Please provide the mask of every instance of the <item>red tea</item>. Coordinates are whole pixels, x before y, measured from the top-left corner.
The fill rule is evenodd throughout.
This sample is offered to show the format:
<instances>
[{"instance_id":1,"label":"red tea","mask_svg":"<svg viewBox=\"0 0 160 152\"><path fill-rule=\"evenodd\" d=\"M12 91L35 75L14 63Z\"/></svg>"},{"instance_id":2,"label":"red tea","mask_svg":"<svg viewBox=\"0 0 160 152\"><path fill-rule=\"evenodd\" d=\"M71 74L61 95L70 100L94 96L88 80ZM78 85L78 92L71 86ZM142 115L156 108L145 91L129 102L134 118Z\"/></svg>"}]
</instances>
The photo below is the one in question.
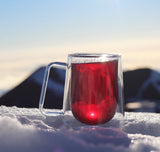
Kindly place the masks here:
<instances>
[{"instance_id":1,"label":"red tea","mask_svg":"<svg viewBox=\"0 0 160 152\"><path fill-rule=\"evenodd\" d=\"M91 63L72 63L71 68L71 93L70 97L71 101L71 106L72 112L76 119L83 123L91 125L95 125L102 124L110 120L114 115L115 114L118 101L118 63L117 59L112 61L103 62Z\"/></svg>"}]
</instances>

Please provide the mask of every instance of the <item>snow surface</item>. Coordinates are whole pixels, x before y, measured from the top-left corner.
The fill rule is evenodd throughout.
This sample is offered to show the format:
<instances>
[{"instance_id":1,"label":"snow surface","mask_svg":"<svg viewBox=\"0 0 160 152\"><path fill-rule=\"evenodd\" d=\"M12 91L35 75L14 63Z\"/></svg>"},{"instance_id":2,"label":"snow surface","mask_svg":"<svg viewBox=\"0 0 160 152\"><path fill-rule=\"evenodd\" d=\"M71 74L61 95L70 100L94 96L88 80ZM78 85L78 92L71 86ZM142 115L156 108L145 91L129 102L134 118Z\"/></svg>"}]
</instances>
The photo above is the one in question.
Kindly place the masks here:
<instances>
[{"instance_id":1,"label":"snow surface","mask_svg":"<svg viewBox=\"0 0 160 152\"><path fill-rule=\"evenodd\" d=\"M38 109L34 108L34 109L11 107L0 106L0 151L3 152L68 152L105 152L109 151L118 152L133 152L146 152L153 151L157 152L160 151L160 114L150 113L125 113L125 117L122 129L109 128L104 126L98 127L83 126L79 125L70 112L63 116L48 117L46 118L41 115Z\"/></svg>"},{"instance_id":2,"label":"snow surface","mask_svg":"<svg viewBox=\"0 0 160 152\"><path fill-rule=\"evenodd\" d=\"M148 79L144 82L142 86L139 88L138 93L136 96L137 99L140 99L143 95L146 89L149 85L153 85L153 86L157 92L160 92L160 82L159 84L160 80L160 76L159 78L160 73L158 71L152 70L150 75Z\"/></svg>"}]
</instances>

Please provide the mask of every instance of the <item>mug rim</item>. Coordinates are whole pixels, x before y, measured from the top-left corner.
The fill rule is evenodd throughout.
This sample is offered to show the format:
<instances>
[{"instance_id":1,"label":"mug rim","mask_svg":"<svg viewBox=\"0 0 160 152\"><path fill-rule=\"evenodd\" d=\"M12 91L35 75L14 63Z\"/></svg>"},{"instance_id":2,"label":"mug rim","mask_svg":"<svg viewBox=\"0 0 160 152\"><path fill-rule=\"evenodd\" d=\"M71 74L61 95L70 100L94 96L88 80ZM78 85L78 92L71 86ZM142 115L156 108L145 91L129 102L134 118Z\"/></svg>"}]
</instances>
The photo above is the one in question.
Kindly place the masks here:
<instances>
[{"instance_id":1,"label":"mug rim","mask_svg":"<svg viewBox=\"0 0 160 152\"><path fill-rule=\"evenodd\" d=\"M67 55L70 57L85 58L96 58L100 57L113 58L117 58L121 57L121 54L115 53L75 53Z\"/></svg>"}]
</instances>

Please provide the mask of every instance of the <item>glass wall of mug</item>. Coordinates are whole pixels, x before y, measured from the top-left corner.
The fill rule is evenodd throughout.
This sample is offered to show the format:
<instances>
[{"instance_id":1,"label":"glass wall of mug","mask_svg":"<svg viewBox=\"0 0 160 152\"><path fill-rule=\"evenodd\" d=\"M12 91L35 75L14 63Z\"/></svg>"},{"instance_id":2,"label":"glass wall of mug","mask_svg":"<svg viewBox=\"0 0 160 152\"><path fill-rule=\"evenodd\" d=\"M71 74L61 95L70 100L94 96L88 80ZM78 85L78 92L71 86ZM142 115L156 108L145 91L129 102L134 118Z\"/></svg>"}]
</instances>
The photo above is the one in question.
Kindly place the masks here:
<instances>
[{"instance_id":1,"label":"glass wall of mug","mask_svg":"<svg viewBox=\"0 0 160 152\"><path fill-rule=\"evenodd\" d=\"M78 126L78 125L83 126L83 125L96 126L103 126L115 128L121 128L123 124L124 112L123 105L124 107L123 94L123 77L122 70L121 55L117 54L68 54L68 60L66 65L61 65L53 63L49 64L46 69L42 88L39 106L41 113L48 116L57 115L64 115L64 117L66 113L70 113L74 116L72 122L67 122L68 124ZM45 94L49 75L51 67L65 69L66 71L63 104L63 109L57 110L58 109L47 110L43 108L45 98Z\"/></svg>"}]
</instances>

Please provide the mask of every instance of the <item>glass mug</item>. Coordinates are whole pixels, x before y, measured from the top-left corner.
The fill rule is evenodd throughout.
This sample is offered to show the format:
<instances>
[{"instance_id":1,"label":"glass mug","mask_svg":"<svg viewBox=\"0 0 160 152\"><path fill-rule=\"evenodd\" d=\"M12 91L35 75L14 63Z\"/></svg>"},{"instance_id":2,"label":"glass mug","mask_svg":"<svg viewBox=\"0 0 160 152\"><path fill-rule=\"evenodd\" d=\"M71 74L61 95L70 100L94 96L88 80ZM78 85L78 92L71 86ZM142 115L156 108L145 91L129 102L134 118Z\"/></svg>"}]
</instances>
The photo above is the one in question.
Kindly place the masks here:
<instances>
[{"instance_id":1,"label":"glass mug","mask_svg":"<svg viewBox=\"0 0 160 152\"><path fill-rule=\"evenodd\" d=\"M98 125L103 124L109 121L117 114L124 115L123 108L123 80L121 62L121 56L118 54L68 54L68 61L66 65L62 65L55 63L50 63L46 68L41 93L39 104L39 108L42 114L48 116L63 115L68 109L68 105L71 110L73 115L76 119L82 123L89 125ZM63 102L63 109L54 109L47 111L43 108L48 80L51 67L59 68L67 70L66 71Z\"/></svg>"}]
</instances>

